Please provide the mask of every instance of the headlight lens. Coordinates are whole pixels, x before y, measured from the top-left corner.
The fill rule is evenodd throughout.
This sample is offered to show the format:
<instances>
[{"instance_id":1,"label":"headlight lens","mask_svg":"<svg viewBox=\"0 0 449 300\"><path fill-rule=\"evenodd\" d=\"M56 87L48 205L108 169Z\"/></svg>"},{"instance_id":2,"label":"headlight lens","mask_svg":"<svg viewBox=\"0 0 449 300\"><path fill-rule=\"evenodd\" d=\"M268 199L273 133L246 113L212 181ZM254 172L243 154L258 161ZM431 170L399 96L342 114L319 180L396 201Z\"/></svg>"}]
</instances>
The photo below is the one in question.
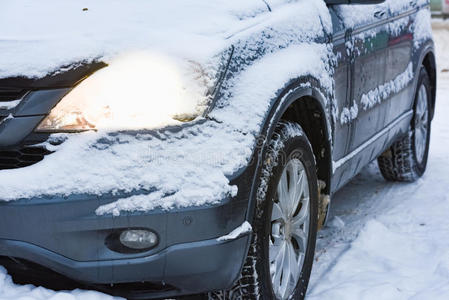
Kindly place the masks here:
<instances>
[{"instance_id":1,"label":"headlight lens","mask_svg":"<svg viewBox=\"0 0 449 300\"><path fill-rule=\"evenodd\" d=\"M139 129L149 129L178 124L182 121L191 120L202 113L207 106L208 101L207 92L211 85L211 78L199 65L188 62L175 60L161 55L138 53L122 57L114 61L107 67L98 71L78 85L55 106L50 113L39 125L36 130L42 132L65 132L82 131L95 129L114 130Z\"/></svg>"},{"instance_id":2,"label":"headlight lens","mask_svg":"<svg viewBox=\"0 0 449 300\"><path fill-rule=\"evenodd\" d=\"M75 106L70 102L63 99L50 113L39 125L36 130L40 132L60 132L83 131L92 130L96 129L96 125L87 120L95 120L94 116L88 116L87 113L83 113L83 112L79 106Z\"/></svg>"}]
</instances>

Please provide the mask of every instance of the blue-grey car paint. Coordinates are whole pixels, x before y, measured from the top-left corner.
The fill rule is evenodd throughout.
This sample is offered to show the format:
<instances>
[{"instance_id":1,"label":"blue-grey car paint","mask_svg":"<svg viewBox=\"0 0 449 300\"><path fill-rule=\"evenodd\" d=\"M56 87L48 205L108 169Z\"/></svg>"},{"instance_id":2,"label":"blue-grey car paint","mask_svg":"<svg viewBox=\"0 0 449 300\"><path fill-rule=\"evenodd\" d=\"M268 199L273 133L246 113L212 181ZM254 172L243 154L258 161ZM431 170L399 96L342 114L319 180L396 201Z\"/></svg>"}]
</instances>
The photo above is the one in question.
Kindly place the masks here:
<instances>
[{"instance_id":1,"label":"blue-grey car paint","mask_svg":"<svg viewBox=\"0 0 449 300\"><path fill-rule=\"evenodd\" d=\"M0 255L9 256L30 260L74 279L93 284L150 281L164 282L177 288L162 294L155 292L145 296L149 298L167 297L229 287L239 276L250 242L250 234L230 242L217 242L216 238L228 233L246 220L252 221L258 184L257 177L266 149L267 140L264 146L255 150L252 163L230 177L231 183L238 185L239 193L235 198L225 199L218 205L168 211L156 210L146 213L129 213L116 217L111 215L95 216L95 210L98 206L128 195L78 195L43 197L0 203ZM66 90L47 90L54 87L70 88L66 81L58 81L57 76L50 79L60 85L52 85L40 80L37 86L48 89L31 92L26 100L18 106L13 119L5 120L3 131L0 124L0 142L5 146L19 143L48 113L50 108L61 99ZM375 141L341 167L332 172L332 158L328 157L328 192L332 193L349 180L367 163L379 154L397 138L407 132L411 116L407 113L393 120L395 126L386 131ZM260 130L261 135L270 137L276 123L291 104L307 96L319 103L324 115L329 115L330 107L325 105L324 92L316 79L298 78L282 87L273 101L264 125ZM144 227L156 231L160 239L158 246L144 253L122 253L111 251L105 244L106 237L115 231L135 227ZM415 51L412 59L415 71L423 62L426 54L433 53L433 41L429 41ZM331 137L327 149L332 147L335 125L331 119L325 133ZM239 70L239 66L231 62L224 81L229 80ZM24 81L1 79L0 83L26 85ZM233 54L236 63L239 59L239 52L237 46ZM313 82L309 87L301 86L305 82ZM263 49L258 49L259 56L264 54ZM332 41L324 37L322 43ZM74 84L82 78L70 80ZM346 35L351 32L344 29ZM138 191L143 193L151 191Z\"/></svg>"},{"instance_id":2,"label":"blue-grey car paint","mask_svg":"<svg viewBox=\"0 0 449 300\"><path fill-rule=\"evenodd\" d=\"M68 88L61 89L54 89L33 91L26 94L17 106L9 110L0 111L0 116L8 117L0 123L0 147L9 147L18 145L33 131L49 112L62 98L66 94L71 90Z\"/></svg>"},{"instance_id":3,"label":"blue-grey car paint","mask_svg":"<svg viewBox=\"0 0 449 300\"><path fill-rule=\"evenodd\" d=\"M1 122L0 127L0 147L4 147L13 146L19 144L42 120L45 116L30 116L17 118L12 117L6 118Z\"/></svg>"},{"instance_id":4,"label":"blue-grey car paint","mask_svg":"<svg viewBox=\"0 0 449 300\"><path fill-rule=\"evenodd\" d=\"M17 107L16 106L13 112L13 116L16 117L35 115L46 115L70 90L69 88L64 88L60 89L52 89L32 91L25 96Z\"/></svg>"}]
</instances>

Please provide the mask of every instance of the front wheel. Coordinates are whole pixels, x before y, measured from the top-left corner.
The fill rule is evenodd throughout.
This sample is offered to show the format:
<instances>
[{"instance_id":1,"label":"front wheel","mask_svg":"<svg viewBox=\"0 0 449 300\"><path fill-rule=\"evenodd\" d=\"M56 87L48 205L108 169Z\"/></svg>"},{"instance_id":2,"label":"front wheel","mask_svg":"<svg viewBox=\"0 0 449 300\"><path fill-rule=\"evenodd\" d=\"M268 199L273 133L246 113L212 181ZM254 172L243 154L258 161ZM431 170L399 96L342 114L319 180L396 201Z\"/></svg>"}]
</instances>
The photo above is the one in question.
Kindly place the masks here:
<instances>
[{"instance_id":1,"label":"front wheel","mask_svg":"<svg viewBox=\"0 0 449 300\"><path fill-rule=\"evenodd\" d=\"M260 179L254 224L254 232L252 244L241 277L233 289L229 291L222 291L209 294L209 299L304 299L308 284L313 262L316 238L318 214L318 191L315 162L311 146L304 132L298 124L285 122L278 125L265 159Z\"/></svg>"}]
</instances>

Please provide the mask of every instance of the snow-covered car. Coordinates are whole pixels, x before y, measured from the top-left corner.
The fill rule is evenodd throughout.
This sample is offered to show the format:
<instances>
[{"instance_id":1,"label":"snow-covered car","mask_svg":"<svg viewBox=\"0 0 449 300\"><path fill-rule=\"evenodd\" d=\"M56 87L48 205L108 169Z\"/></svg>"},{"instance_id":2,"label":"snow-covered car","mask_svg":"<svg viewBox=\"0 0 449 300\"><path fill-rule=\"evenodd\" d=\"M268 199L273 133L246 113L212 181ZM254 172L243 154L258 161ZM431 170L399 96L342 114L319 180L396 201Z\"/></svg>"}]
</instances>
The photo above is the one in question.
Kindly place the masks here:
<instances>
[{"instance_id":1,"label":"snow-covered car","mask_svg":"<svg viewBox=\"0 0 449 300\"><path fill-rule=\"evenodd\" d=\"M44 0L36 2L17 0L0 3L0 261L15 278L35 277L51 286L62 282L57 275L98 290L135 299L173 297L198 294L214 299L304 299L313 262L317 232L326 222L333 194L375 158L386 180L414 181L425 172L428 154L431 122L435 110L436 72L428 0L298 0L256 0L88 1L82 6L79 1Z\"/></svg>"}]
</instances>

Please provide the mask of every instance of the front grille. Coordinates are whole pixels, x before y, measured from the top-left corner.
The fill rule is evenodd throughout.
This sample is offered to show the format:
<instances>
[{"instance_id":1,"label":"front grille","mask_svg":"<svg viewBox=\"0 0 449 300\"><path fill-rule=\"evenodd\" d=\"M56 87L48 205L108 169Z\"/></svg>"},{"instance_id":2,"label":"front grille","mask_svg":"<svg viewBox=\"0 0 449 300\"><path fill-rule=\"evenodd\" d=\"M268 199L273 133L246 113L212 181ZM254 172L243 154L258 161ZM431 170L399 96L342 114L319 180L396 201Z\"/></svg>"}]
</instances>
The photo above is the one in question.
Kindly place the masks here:
<instances>
[{"instance_id":1,"label":"front grille","mask_svg":"<svg viewBox=\"0 0 449 300\"><path fill-rule=\"evenodd\" d=\"M16 100L21 99L27 92L27 90L23 89L10 88L6 88L0 87L0 102L4 102Z\"/></svg>"},{"instance_id":2,"label":"front grille","mask_svg":"<svg viewBox=\"0 0 449 300\"><path fill-rule=\"evenodd\" d=\"M0 150L0 169L11 169L24 167L29 166L43 160L44 156L52 152L42 147L32 146L27 146L20 148L16 149Z\"/></svg>"}]
</instances>

